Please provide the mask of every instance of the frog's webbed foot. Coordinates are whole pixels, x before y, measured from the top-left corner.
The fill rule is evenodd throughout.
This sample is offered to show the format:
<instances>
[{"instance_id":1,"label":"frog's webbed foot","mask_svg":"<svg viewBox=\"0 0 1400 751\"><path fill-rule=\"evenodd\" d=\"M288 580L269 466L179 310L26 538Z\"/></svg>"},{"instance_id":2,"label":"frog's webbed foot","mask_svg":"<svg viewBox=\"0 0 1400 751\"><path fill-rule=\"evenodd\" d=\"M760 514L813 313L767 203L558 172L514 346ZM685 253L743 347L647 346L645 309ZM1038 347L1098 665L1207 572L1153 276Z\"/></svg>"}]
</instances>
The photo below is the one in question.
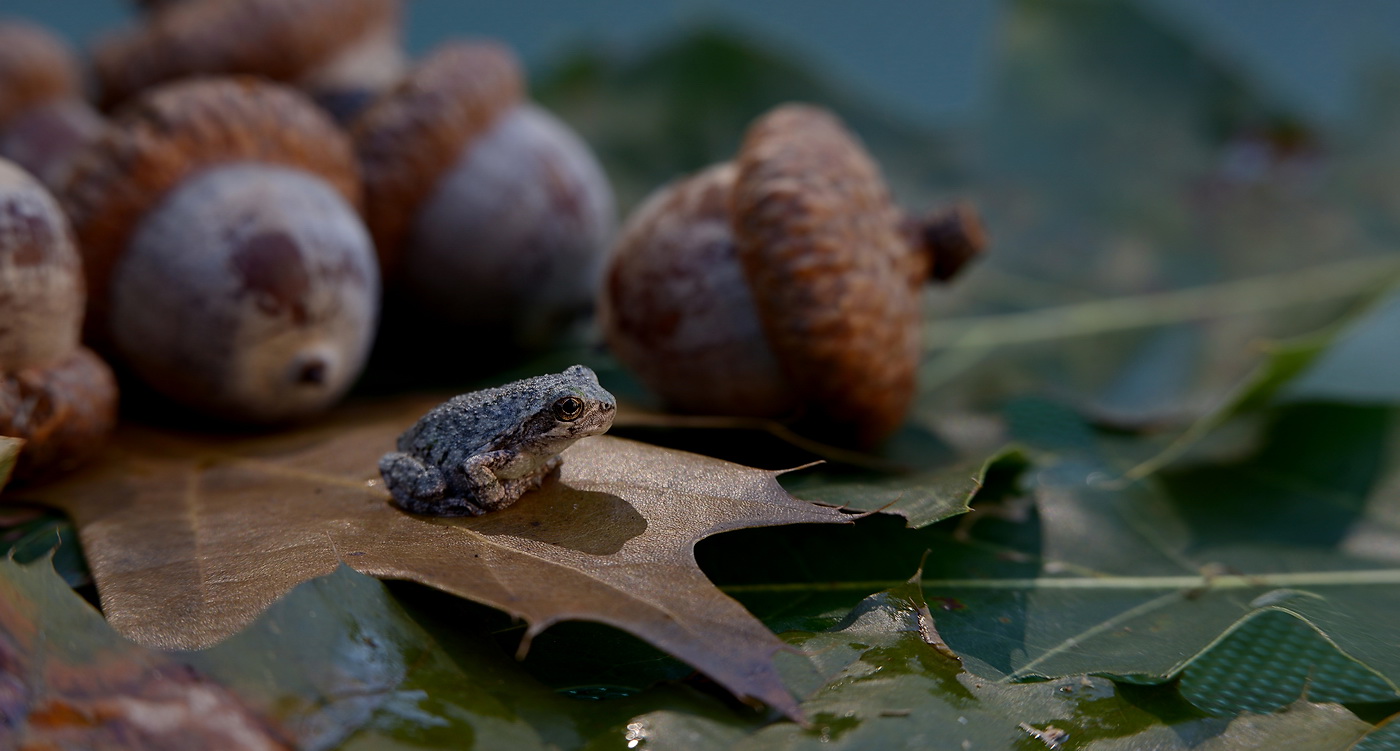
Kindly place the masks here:
<instances>
[{"instance_id":1,"label":"frog's webbed foot","mask_svg":"<svg viewBox=\"0 0 1400 751\"><path fill-rule=\"evenodd\" d=\"M379 468L387 489L398 506L413 513L428 514L441 514L439 507L446 502L447 486L446 478L436 467L426 464L412 455L400 452L391 452L384 455L379 462Z\"/></svg>"}]
</instances>

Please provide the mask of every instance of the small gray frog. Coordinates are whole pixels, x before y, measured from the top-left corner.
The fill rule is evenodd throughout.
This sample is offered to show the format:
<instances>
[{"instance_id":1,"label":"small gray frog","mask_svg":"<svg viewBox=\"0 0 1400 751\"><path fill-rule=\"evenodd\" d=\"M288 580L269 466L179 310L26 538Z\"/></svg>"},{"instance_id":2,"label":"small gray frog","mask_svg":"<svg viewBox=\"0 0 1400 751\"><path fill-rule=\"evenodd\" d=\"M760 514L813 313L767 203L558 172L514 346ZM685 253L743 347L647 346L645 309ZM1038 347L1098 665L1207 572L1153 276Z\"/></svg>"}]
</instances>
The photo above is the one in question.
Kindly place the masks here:
<instances>
[{"instance_id":1,"label":"small gray frog","mask_svg":"<svg viewBox=\"0 0 1400 751\"><path fill-rule=\"evenodd\" d=\"M559 453L580 438L603 433L611 426L616 410L615 398L600 386L592 369L577 364L558 374L544 375L457 396L431 410L397 439L397 451L383 455L378 466L396 505L412 513L440 516L476 516L511 505L524 493L539 487L547 476L563 463Z\"/></svg>"}]
</instances>

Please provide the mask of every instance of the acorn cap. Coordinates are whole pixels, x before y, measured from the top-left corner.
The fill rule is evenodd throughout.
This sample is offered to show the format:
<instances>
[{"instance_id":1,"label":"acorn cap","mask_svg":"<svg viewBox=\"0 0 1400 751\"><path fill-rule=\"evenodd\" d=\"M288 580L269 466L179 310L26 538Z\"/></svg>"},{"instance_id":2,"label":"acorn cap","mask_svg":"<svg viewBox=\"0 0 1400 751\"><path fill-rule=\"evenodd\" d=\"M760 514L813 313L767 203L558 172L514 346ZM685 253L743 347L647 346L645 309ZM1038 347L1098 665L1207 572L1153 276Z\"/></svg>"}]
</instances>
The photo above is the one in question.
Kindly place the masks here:
<instances>
[{"instance_id":1,"label":"acorn cap","mask_svg":"<svg viewBox=\"0 0 1400 751\"><path fill-rule=\"evenodd\" d=\"M353 206L358 207L360 195L357 169L347 137L320 109L297 91L275 84L242 77L178 82L150 92L119 112L106 132L74 157L71 173L59 196L71 219L83 255L89 293L90 318L102 320L106 315L107 285L113 267L143 217L172 189L199 170L235 162L256 162L301 169L325 180Z\"/></svg>"},{"instance_id":2,"label":"acorn cap","mask_svg":"<svg viewBox=\"0 0 1400 751\"><path fill-rule=\"evenodd\" d=\"M468 144L490 127L501 113L520 103L524 95L524 82L517 60L507 47L491 42L456 42L439 47L392 89L379 97L354 123L352 133L365 180L366 219L386 273L394 267L421 204L431 195L443 174L455 165Z\"/></svg>"},{"instance_id":3,"label":"acorn cap","mask_svg":"<svg viewBox=\"0 0 1400 751\"><path fill-rule=\"evenodd\" d=\"M866 446L880 441L901 423L915 392L915 375L921 351L920 330L923 255L910 250L901 212L893 205L877 166L832 114L812 106L786 105L770 112L751 125L740 152L732 208L739 253L769 342L785 372L808 403L814 428Z\"/></svg>"},{"instance_id":4,"label":"acorn cap","mask_svg":"<svg viewBox=\"0 0 1400 751\"><path fill-rule=\"evenodd\" d=\"M105 442L115 426L117 417L117 386L110 368L92 351L80 346L64 359L49 365L0 374L0 435L20 437L27 440L15 466L14 477L17 482L35 481L66 473L93 456Z\"/></svg>"},{"instance_id":5,"label":"acorn cap","mask_svg":"<svg viewBox=\"0 0 1400 751\"><path fill-rule=\"evenodd\" d=\"M74 56L64 43L42 28L24 22L0 22L0 128L4 128L14 117L35 106L54 99L81 96L81 79Z\"/></svg>"},{"instance_id":6,"label":"acorn cap","mask_svg":"<svg viewBox=\"0 0 1400 751\"><path fill-rule=\"evenodd\" d=\"M400 8L398 0L205 0L198 2L165 3L141 25L115 33L99 41L92 54L104 106L115 104L152 85L179 78L203 75L250 74L281 81L293 81L377 29L397 23Z\"/></svg>"}]
</instances>

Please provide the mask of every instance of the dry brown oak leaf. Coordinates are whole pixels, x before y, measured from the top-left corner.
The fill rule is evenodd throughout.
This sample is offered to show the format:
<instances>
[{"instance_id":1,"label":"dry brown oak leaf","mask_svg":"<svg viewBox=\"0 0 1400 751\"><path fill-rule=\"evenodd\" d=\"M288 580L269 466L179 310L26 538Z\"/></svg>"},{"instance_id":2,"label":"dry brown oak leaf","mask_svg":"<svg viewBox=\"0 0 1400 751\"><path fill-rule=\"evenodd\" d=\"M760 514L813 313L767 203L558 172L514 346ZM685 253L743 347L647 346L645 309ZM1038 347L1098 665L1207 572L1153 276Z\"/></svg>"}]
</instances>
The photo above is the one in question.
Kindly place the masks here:
<instances>
[{"instance_id":1,"label":"dry brown oak leaf","mask_svg":"<svg viewBox=\"0 0 1400 751\"><path fill-rule=\"evenodd\" d=\"M774 671L772 657L785 646L764 625L707 580L693 558L694 543L712 534L749 527L850 521L849 513L795 499L781 488L774 472L606 436L583 439L565 451L561 473L507 509L472 519L419 518L390 507L376 468L378 459L431 403L420 399L347 410L302 432L257 438L181 434L124 426L95 466L68 480L30 493L27 498L60 507L73 518L109 621L117 631L144 645L181 649L207 648L241 629L301 581L329 574L342 563L366 575L420 582L503 610L527 622L522 653L533 636L560 620L596 621L623 629L688 663L742 699L761 701L797 720L801 711Z\"/></svg>"}]
</instances>

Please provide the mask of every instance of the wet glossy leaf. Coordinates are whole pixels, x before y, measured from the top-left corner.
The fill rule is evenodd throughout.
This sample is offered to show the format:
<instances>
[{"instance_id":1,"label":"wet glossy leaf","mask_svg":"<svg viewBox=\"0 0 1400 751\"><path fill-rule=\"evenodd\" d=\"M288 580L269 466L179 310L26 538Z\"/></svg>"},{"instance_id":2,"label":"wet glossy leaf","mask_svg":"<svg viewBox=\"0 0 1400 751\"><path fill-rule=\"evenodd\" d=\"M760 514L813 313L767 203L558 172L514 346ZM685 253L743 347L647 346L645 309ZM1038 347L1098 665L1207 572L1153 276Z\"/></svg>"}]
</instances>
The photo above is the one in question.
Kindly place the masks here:
<instances>
[{"instance_id":1,"label":"wet glossy leaf","mask_svg":"<svg viewBox=\"0 0 1400 751\"><path fill-rule=\"evenodd\" d=\"M0 560L0 741L7 748L162 749L216 748L289 749L290 735L226 687L165 654L136 645L117 635L103 623L102 617L62 582L45 561L26 567L9 560Z\"/></svg>"},{"instance_id":2,"label":"wet glossy leaf","mask_svg":"<svg viewBox=\"0 0 1400 751\"><path fill-rule=\"evenodd\" d=\"M1133 737L1093 743L1086 747L1095 751L1175 751L1195 748L1204 751L1226 751L1230 749L1307 748L1324 749L1341 749L1362 748L1369 738L1378 738L1384 732L1359 719L1345 708L1334 704L1319 704L1300 701L1277 714L1263 715L1245 714L1232 721L1223 732L1198 744L1191 744L1172 729L1155 728Z\"/></svg>"},{"instance_id":3,"label":"wet glossy leaf","mask_svg":"<svg viewBox=\"0 0 1400 751\"><path fill-rule=\"evenodd\" d=\"M849 470L842 472L814 472L796 475L783 484L796 495L805 499L853 509L877 511L903 516L911 527L921 527L970 511L969 503L982 488L990 472L997 470L1014 477L1027 466L1029 460L1019 451L1010 447L985 458L972 457L917 472L895 473L862 472Z\"/></svg>"},{"instance_id":4,"label":"wet glossy leaf","mask_svg":"<svg viewBox=\"0 0 1400 751\"><path fill-rule=\"evenodd\" d=\"M607 437L582 441L567 450L561 475L511 508L475 519L416 518L392 508L377 481L376 460L428 405L421 400L365 410L305 431L258 440L172 434L132 427L119 435L107 457L89 472L32 496L65 509L75 520L109 620L120 632L145 644L183 648L207 647L237 632L297 583L330 573L341 563L374 576L417 581L503 609L529 623L522 649L533 635L561 620L591 620L622 628L691 664L736 694L791 712L794 704L770 666L779 641L744 609L714 588L694 564L691 547L706 535L758 525L845 522L843 512L795 500L777 485L776 473Z\"/></svg>"},{"instance_id":5,"label":"wet glossy leaf","mask_svg":"<svg viewBox=\"0 0 1400 751\"><path fill-rule=\"evenodd\" d=\"M1168 686L1148 689L1077 677L1088 669L1151 682L1179 674L1185 696L1213 712L1265 711L1293 701L1308 684L1312 700L1375 701L1394 693L1397 485L1388 473L1389 418L1374 410L1298 407L1275 413L1280 400L1394 401L1389 324L1331 350L1331 334L1274 348L1261 344L1329 323L1395 278L1397 122L1392 104L1356 138L1287 112L1215 38L1198 39L1159 3L1016 1L1002 5L993 82L976 123L950 132L901 123L756 42L714 30L662 45L634 64L585 56L538 90L602 152L626 206L663 181L731 155L748 120L779 101L799 98L835 107L872 149L905 203L970 194L986 212L995 243L987 259L956 284L929 292L928 350L915 424L971 411L994 421L1003 410L1029 449L1014 486L949 523L931 523L965 509L986 452L923 453L905 473L860 473L828 466L782 479L801 495L902 513L916 530L879 516L845 527L743 531L704 542L705 570L770 623L799 628L812 659L787 663L789 684L807 689L812 731L778 725L753 736L761 720L701 699L682 708L673 687L642 692L648 700L564 704L474 648L455 608L429 603L416 614L450 657L406 647L406 661L431 666L399 683L348 747L485 745L471 712L492 714L512 733L525 716L540 736L511 735L515 746L697 748L777 744L856 747L983 740L996 747L1041 748L1050 726L1073 732L1065 747L1152 748L1348 745L1366 730L1345 710L1299 703L1280 715L1202 718ZM596 583L565 564L543 578L494 580L539 551L609 562L678 517L626 500L646 523L590 490L551 488L542 504L593 512L556 528L553 516L526 511L462 524L391 520L381 494L365 487L376 453L355 446L354 423L323 433L247 442L128 433L122 473L64 502L77 513L96 565L129 584L103 590L115 619L136 611L144 623L244 622L279 593L344 561L379 574L436 581L542 623L517 597L535 585L582 593ZM902 604L850 605L909 572L927 550L929 599L943 635L983 683L924 643ZM287 682L301 708L320 693L339 717L365 717L356 694L303 684L315 667L288 657ZM315 527L299 516L310 503L375 506ZM686 529L675 555L694 591L714 596L684 552L710 530ZM379 603L380 589L334 589L335 574L305 585L333 598ZM257 625L227 641L229 663L281 644L267 634L233 650ZM798 465L775 449L750 463L767 468ZM1154 456L1141 483L1114 483L1127 470ZM430 571L399 566L407 549L419 549ZM612 657L606 645L583 636L572 649ZM1160 454L1182 427L1204 414L1187 441ZM1066 675L1045 685L1006 685L1009 678ZM570 676L545 653L530 670ZM460 564L471 554L490 560L489 576ZM364 665L359 687L393 683ZM336 651L355 653L365 644L326 637ZM1348 352L1345 378L1325 362ZM1042 408L1047 392L1075 410ZM285 641L315 654L317 645L293 635ZM165 602L169 586L194 595ZM1078 413L1115 432L1091 430Z\"/></svg>"},{"instance_id":6,"label":"wet glossy leaf","mask_svg":"<svg viewBox=\"0 0 1400 751\"><path fill-rule=\"evenodd\" d=\"M0 683L20 690L6 695L5 716L22 740L59 739L68 748L129 748L138 740L143 748L257 748L258 732L274 745L310 749L352 747L373 737L379 743L406 743L445 748L545 748L547 744L572 744L587 727L577 705L536 683L470 623L457 626L466 638L451 641L451 652L404 611L379 582L346 569L299 585L242 632L205 651L165 651L143 647L118 636L95 610L61 582L43 561L28 567L0 561ZM519 713L551 712L560 719L552 727L532 727ZM35 638L41 633L62 634L62 638ZM170 727L161 727L160 717L170 718ZM185 705L174 698L187 691Z\"/></svg>"},{"instance_id":7,"label":"wet glossy leaf","mask_svg":"<svg viewBox=\"0 0 1400 751\"><path fill-rule=\"evenodd\" d=\"M299 584L242 631L208 650L171 652L173 658L219 680L265 716L273 719L303 749L337 748L350 737L372 735L386 741L469 747L546 748L546 741L516 710L519 694L527 695L533 705L558 707L558 697L517 671L503 672L497 664L511 660L467 623L462 627L480 638L475 646L459 645L450 653L409 616L379 582L342 567L331 574Z\"/></svg>"},{"instance_id":8,"label":"wet glossy leaf","mask_svg":"<svg viewBox=\"0 0 1400 751\"><path fill-rule=\"evenodd\" d=\"M1342 651L1345 660L1370 675L1334 682L1322 692L1334 700L1375 701L1377 685L1395 699L1400 675L1400 568L1395 482L1387 467L1385 440L1392 418L1385 409L1312 405L1281 411L1267 431L1270 440L1256 455L1243 460L1170 473L1157 482L1114 487L1110 468L1092 444L1060 443L1058 459L1040 468L1032 484L1037 509L1031 523L971 530L976 549L1001 551L1000 573L978 579L933 573L925 583L931 595L954 598L964 606L940 617L940 631L973 672L1006 681L1089 672L1157 683L1188 669L1223 637L1270 613L1294 618ZM1072 434L1075 423L1068 413L1039 407L1037 420Z\"/></svg>"},{"instance_id":9,"label":"wet glossy leaf","mask_svg":"<svg viewBox=\"0 0 1400 751\"><path fill-rule=\"evenodd\" d=\"M90 584L91 578L70 522L58 511L30 505L0 505L0 556L8 556L21 563L28 563L45 558L49 558L54 568L70 586L77 587Z\"/></svg>"},{"instance_id":10,"label":"wet glossy leaf","mask_svg":"<svg viewBox=\"0 0 1400 751\"><path fill-rule=\"evenodd\" d=\"M1205 715L1184 702L1168 688L1147 689L1116 685L1099 677L1076 676L1030 685L1005 685L964 672L958 660L939 646L936 617L932 617L916 582L865 599L834 629L822 632L793 632L785 635L804 655L783 660L791 684L808 687L803 707L813 722L809 729L785 723L752 730L668 709L635 716L614 731L636 749L821 749L1036 748L1231 749L1260 748L1287 738L1305 738L1320 744L1351 743L1364 737L1375 728L1338 705L1299 703L1278 715L1249 715L1230 721ZM589 748L610 747L601 740Z\"/></svg>"}]
</instances>

